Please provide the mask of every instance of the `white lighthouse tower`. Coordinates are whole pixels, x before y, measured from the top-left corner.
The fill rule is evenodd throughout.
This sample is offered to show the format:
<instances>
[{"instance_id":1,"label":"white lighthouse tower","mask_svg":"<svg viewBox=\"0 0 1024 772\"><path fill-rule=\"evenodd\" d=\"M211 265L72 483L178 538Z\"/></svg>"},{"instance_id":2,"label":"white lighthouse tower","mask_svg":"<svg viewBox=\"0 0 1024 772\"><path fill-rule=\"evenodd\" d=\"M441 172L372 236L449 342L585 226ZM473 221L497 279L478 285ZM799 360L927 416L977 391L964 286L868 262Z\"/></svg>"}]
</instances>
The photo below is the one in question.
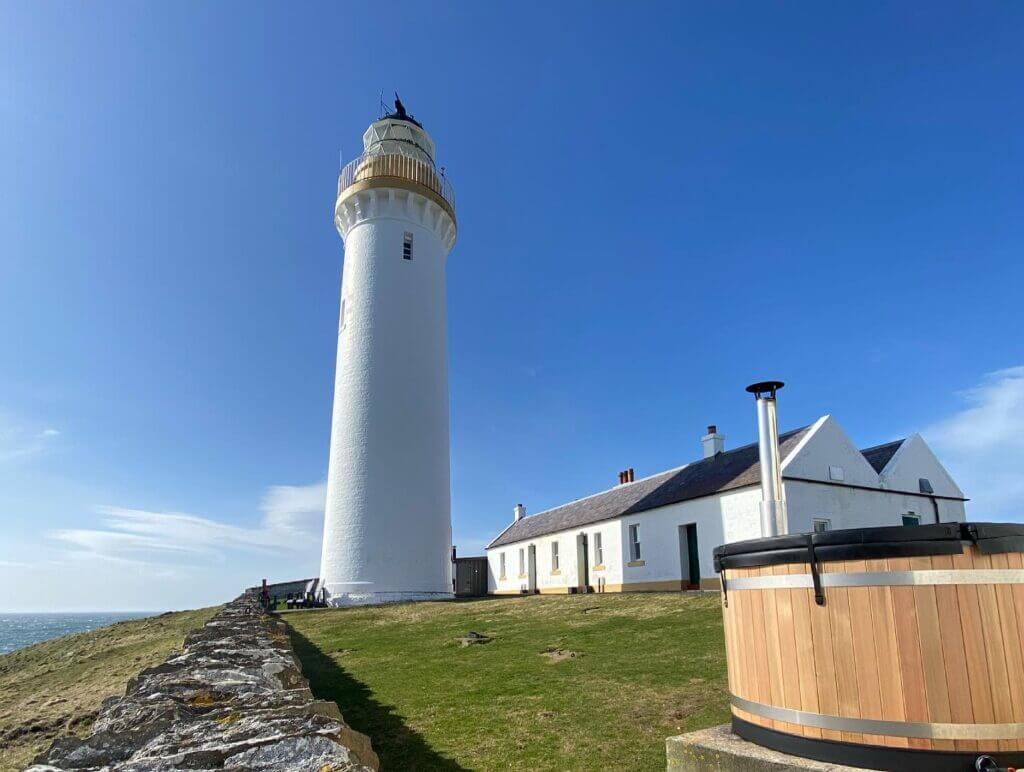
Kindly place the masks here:
<instances>
[{"instance_id":1,"label":"white lighthouse tower","mask_svg":"<svg viewBox=\"0 0 1024 772\"><path fill-rule=\"evenodd\" d=\"M345 246L324 535L320 578L327 603L338 605L452 597L449 440L449 405L447 367L445 262L456 236L454 191L435 165L435 143L396 97L395 112L373 123L363 135L364 153L341 171L334 219Z\"/></svg>"}]
</instances>

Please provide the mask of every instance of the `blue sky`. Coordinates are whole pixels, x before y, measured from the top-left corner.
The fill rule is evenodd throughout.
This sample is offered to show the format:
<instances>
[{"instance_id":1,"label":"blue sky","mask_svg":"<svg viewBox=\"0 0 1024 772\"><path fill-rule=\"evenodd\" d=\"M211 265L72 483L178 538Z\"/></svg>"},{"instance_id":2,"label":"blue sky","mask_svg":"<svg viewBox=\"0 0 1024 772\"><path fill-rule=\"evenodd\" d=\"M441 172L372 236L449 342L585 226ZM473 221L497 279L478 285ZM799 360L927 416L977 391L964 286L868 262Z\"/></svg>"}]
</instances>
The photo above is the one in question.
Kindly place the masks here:
<instances>
[{"instance_id":1,"label":"blue sky","mask_svg":"<svg viewBox=\"0 0 1024 772\"><path fill-rule=\"evenodd\" d=\"M696 458L705 424L716 422L732 447L754 439L754 409L742 387L762 377L781 377L780 421L790 428L830 412L862 446L922 430L972 498L975 519L1019 519L1024 484L1024 340L1022 322L1024 5L1005 3L920 4L698 3L79 4L19 2L0 8L0 377L0 609L173 608L220 601L248 583L317 573L343 247L331 221L339 157L352 158L384 92L396 90L431 133L459 195L460 235L448 263L454 532L462 553L475 552L508 522L517 501L533 512L608 487L625 466L649 474Z\"/></svg>"}]
</instances>

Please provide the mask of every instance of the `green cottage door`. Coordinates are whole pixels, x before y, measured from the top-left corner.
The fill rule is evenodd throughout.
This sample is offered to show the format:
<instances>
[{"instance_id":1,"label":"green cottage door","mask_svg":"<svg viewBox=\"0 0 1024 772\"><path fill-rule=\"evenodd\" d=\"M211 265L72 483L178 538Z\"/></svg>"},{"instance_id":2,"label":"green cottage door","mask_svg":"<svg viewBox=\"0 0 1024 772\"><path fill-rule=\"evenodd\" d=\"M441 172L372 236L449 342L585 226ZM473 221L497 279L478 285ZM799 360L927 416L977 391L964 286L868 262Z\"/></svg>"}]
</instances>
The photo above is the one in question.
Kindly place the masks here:
<instances>
[{"instance_id":1,"label":"green cottage door","mask_svg":"<svg viewBox=\"0 0 1024 772\"><path fill-rule=\"evenodd\" d=\"M681 570L681 590L694 590L700 588L700 568L696 524L688 524L678 526Z\"/></svg>"}]
</instances>

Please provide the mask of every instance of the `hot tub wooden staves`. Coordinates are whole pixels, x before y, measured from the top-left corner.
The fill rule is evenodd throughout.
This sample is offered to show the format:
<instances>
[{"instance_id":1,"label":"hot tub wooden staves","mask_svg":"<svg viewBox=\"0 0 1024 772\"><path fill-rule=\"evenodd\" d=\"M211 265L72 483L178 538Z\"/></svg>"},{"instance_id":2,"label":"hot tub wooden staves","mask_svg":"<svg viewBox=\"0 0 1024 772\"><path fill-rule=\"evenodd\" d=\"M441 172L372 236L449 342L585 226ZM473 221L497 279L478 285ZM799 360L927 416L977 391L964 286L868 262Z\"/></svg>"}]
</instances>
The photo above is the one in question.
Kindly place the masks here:
<instances>
[{"instance_id":1,"label":"hot tub wooden staves","mask_svg":"<svg viewBox=\"0 0 1024 772\"><path fill-rule=\"evenodd\" d=\"M886 528L779 537L727 545L716 550L716 563L724 578L723 608L734 730L750 740L798 755L841 763L891 770L972 770L978 755L992 755L1001 766L1024 765L1024 526L997 524L944 524L932 526Z\"/></svg>"}]
</instances>

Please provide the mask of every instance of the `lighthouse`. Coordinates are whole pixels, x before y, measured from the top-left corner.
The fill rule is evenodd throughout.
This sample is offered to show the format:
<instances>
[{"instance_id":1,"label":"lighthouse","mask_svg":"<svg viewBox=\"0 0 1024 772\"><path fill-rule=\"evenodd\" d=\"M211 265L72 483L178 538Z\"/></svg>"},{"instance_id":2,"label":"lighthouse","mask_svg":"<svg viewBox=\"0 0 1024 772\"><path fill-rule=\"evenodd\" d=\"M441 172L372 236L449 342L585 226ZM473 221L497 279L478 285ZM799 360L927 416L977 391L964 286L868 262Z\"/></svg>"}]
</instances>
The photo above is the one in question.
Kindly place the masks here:
<instances>
[{"instance_id":1,"label":"lighthouse","mask_svg":"<svg viewBox=\"0 0 1024 772\"><path fill-rule=\"evenodd\" d=\"M333 412L320 578L324 599L331 605L349 605L452 597L449 438L449 403L447 365L445 263L456 238L455 198L451 186L436 165L434 141L396 97L395 110L369 126L363 136L363 154L342 168L339 179L334 221L344 245Z\"/></svg>"}]
</instances>

